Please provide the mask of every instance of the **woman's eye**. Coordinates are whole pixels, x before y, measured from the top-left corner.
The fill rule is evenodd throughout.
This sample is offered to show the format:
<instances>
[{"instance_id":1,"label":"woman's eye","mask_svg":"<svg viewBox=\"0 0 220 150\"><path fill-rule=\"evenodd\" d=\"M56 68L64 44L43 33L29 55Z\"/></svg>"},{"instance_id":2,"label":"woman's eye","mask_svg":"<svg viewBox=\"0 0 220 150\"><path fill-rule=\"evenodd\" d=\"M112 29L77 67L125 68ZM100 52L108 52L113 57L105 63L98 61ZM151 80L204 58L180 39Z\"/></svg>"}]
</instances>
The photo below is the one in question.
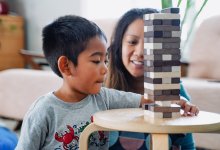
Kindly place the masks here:
<instances>
[{"instance_id":1,"label":"woman's eye","mask_svg":"<svg viewBox=\"0 0 220 150\"><path fill-rule=\"evenodd\" d=\"M105 60L105 64L108 64L109 61L107 60Z\"/></svg>"},{"instance_id":2,"label":"woman's eye","mask_svg":"<svg viewBox=\"0 0 220 150\"><path fill-rule=\"evenodd\" d=\"M138 42L136 41L128 41L129 44L134 45Z\"/></svg>"}]
</instances>

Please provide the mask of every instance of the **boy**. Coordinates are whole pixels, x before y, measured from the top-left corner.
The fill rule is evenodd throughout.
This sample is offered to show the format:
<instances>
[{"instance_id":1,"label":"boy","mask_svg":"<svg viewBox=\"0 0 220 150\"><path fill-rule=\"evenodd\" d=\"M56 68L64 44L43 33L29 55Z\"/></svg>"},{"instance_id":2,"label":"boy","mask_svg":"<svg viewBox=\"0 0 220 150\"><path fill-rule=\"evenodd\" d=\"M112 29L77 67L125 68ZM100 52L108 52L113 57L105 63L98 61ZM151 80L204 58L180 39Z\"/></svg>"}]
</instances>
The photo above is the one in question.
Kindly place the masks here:
<instances>
[{"instance_id":1,"label":"boy","mask_svg":"<svg viewBox=\"0 0 220 150\"><path fill-rule=\"evenodd\" d=\"M142 103L150 102L150 100L144 100L142 96L138 94L124 92L102 87L107 71L106 60L107 62L106 38L104 34L98 26L92 22L78 16L64 16L59 18L52 23L46 26L43 30L43 48L45 56L50 66L55 73L63 79L63 85L56 91L47 94L39 98L32 106L26 115L22 127L21 134L17 148L17 150L60 149L78 149L79 136L83 130L91 121L90 119L93 114L98 111L119 108L124 108L139 107ZM89 149L108 149L108 144L107 133L99 132L91 135L89 142Z\"/></svg>"}]
</instances>

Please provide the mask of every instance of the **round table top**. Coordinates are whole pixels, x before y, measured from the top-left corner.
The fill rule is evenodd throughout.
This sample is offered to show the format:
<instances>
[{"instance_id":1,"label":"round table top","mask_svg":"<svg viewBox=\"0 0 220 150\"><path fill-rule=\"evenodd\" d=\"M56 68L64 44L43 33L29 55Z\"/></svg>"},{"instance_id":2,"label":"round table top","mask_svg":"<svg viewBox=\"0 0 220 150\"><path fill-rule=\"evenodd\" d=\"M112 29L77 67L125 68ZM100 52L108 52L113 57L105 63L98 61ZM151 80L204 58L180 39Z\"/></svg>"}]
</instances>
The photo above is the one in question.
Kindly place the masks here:
<instances>
[{"instance_id":1,"label":"round table top","mask_svg":"<svg viewBox=\"0 0 220 150\"><path fill-rule=\"evenodd\" d=\"M114 130L125 131L141 132L150 133L184 133L215 132L220 132L220 114L213 113L204 111L200 111L198 115L199 116L182 116L178 118L167 118L161 119L148 117L144 116L144 112L145 111L140 108L128 108L124 109L117 109L102 111L95 113L93 117L94 121L95 124L102 127L107 128Z\"/></svg>"}]
</instances>

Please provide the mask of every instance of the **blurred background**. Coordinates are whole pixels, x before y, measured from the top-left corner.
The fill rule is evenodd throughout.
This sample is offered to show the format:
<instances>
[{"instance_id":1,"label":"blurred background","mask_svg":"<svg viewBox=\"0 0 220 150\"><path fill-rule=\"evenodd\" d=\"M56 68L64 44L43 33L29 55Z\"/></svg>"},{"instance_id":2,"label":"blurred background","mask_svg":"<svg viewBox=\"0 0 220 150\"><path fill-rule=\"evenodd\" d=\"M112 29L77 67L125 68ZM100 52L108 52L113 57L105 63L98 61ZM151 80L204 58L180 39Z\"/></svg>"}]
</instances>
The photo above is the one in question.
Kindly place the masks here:
<instances>
[{"instance_id":1,"label":"blurred background","mask_svg":"<svg viewBox=\"0 0 220 150\"><path fill-rule=\"evenodd\" d=\"M3 125L13 130L19 135L20 128L24 115L29 107L36 98L41 95L57 88L61 82L60 78L56 77L52 72L46 72L49 68L44 58L42 51L42 39L41 35L43 27L50 23L54 20L61 16L71 14L79 15L86 18L94 21L102 28L109 39L118 19L128 10L132 8L147 8L145 7L155 8L159 10L166 7L180 7L181 27L182 32L181 37L181 79L183 84L190 96L192 102L198 106L201 110L220 113L219 104L220 106L220 58L220 10L216 0L0 0L0 127ZM203 134L194 134L198 149L215 150L220 149L220 134L216 133L208 134Z\"/></svg>"},{"instance_id":2,"label":"blurred background","mask_svg":"<svg viewBox=\"0 0 220 150\"><path fill-rule=\"evenodd\" d=\"M162 1L160 0L106 0L61 0L63 1L57 0L7 0L9 5L9 9L10 13L14 13L23 17L25 21L25 49L32 50L41 50L41 31L44 26L49 23L56 18L62 15L73 14L80 15L89 19L115 19L119 18L122 14L131 8L135 8L136 7L140 8L149 7L160 9L162 8ZM220 14L220 10L216 4L216 1L212 0L209 0L198 17L194 25L197 26L205 19L216 14ZM195 13L198 12L205 0L183 0L180 5L181 15L182 19L183 19L186 7L188 2L190 2L192 6L188 18L192 19ZM184 24L184 30L188 30L190 22L188 19L188 24ZM178 4L178 0L173 0L173 5L175 8ZM182 40L185 40L187 36L185 33L188 33L183 31ZM186 53L188 51L184 47L184 54L183 58L187 59Z\"/></svg>"}]
</instances>

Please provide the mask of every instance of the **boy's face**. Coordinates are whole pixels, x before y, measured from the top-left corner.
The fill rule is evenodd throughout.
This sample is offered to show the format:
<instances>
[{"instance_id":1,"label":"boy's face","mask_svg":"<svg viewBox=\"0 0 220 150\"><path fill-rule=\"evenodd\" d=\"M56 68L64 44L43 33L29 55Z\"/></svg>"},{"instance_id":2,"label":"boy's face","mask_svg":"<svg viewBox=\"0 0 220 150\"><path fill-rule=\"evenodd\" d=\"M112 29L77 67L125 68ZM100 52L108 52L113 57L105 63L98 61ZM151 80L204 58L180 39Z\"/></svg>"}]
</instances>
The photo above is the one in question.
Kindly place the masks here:
<instances>
[{"instance_id":1,"label":"boy's face","mask_svg":"<svg viewBox=\"0 0 220 150\"><path fill-rule=\"evenodd\" d=\"M107 48L105 40L101 39L97 36L89 40L87 47L82 53L81 52L78 58L78 65L74 67L74 77L73 82L70 86L82 94L95 94L99 92L102 85L105 79L107 72L107 67L106 63L107 59Z\"/></svg>"}]
</instances>

